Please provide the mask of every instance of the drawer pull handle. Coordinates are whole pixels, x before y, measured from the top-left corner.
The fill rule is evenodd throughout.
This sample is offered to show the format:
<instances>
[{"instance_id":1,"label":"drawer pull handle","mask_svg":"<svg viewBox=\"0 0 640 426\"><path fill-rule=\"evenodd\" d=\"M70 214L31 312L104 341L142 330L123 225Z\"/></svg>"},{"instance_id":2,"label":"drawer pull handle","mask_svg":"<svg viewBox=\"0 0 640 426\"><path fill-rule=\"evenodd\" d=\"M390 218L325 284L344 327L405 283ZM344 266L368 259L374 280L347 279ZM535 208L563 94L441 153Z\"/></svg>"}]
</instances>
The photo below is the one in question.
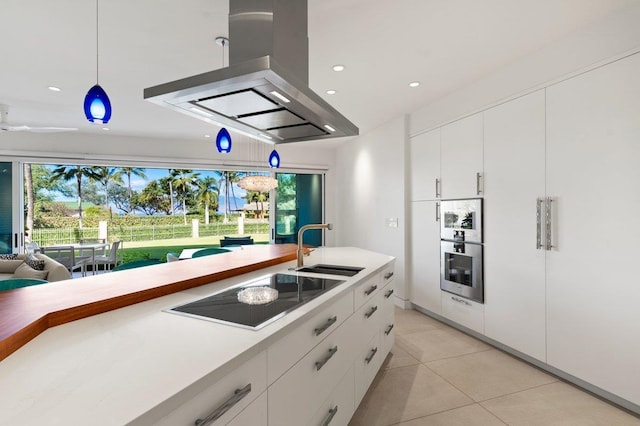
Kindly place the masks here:
<instances>
[{"instance_id":1,"label":"drawer pull handle","mask_svg":"<svg viewBox=\"0 0 640 426\"><path fill-rule=\"evenodd\" d=\"M394 272L390 272L386 274L385 273L384 279L387 280L394 276Z\"/></svg>"},{"instance_id":2,"label":"drawer pull handle","mask_svg":"<svg viewBox=\"0 0 640 426\"><path fill-rule=\"evenodd\" d=\"M315 328L314 331L316 336L318 336L328 329L332 325L337 322L337 316L333 316L328 319L325 324L320 327Z\"/></svg>"},{"instance_id":3,"label":"drawer pull handle","mask_svg":"<svg viewBox=\"0 0 640 426\"><path fill-rule=\"evenodd\" d=\"M384 335L389 335L393 328L394 328L394 324L390 324L387 329L386 329L384 333L386 334Z\"/></svg>"},{"instance_id":4,"label":"drawer pull handle","mask_svg":"<svg viewBox=\"0 0 640 426\"><path fill-rule=\"evenodd\" d=\"M221 417L229 410L235 405L239 402L251 392L251 383L240 389L236 389L233 396L226 401L207 416L203 419L198 419L194 422L196 426L207 426Z\"/></svg>"},{"instance_id":5,"label":"drawer pull handle","mask_svg":"<svg viewBox=\"0 0 640 426\"><path fill-rule=\"evenodd\" d=\"M338 349L337 345L330 349L329 349L328 353L325 357L325 358L320 361L317 361L315 364L317 372L318 371L334 356Z\"/></svg>"},{"instance_id":6,"label":"drawer pull handle","mask_svg":"<svg viewBox=\"0 0 640 426\"><path fill-rule=\"evenodd\" d=\"M369 364L372 360L376 354L378 350L377 346L376 348L371 349L370 353L365 359L366 364Z\"/></svg>"},{"instance_id":7,"label":"drawer pull handle","mask_svg":"<svg viewBox=\"0 0 640 426\"><path fill-rule=\"evenodd\" d=\"M328 426L331 422L336 414L338 410L338 408L337 404L334 408L330 409L328 414L326 418L321 425L322 426Z\"/></svg>"},{"instance_id":8,"label":"drawer pull handle","mask_svg":"<svg viewBox=\"0 0 640 426\"><path fill-rule=\"evenodd\" d=\"M394 292L394 289L391 289L383 296L388 299Z\"/></svg>"},{"instance_id":9,"label":"drawer pull handle","mask_svg":"<svg viewBox=\"0 0 640 426\"><path fill-rule=\"evenodd\" d=\"M376 312L378 308L377 306L373 306L369 312L365 313L365 317L368 319L369 318Z\"/></svg>"},{"instance_id":10,"label":"drawer pull handle","mask_svg":"<svg viewBox=\"0 0 640 426\"><path fill-rule=\"evenodd\" d=\"M471 303L465 300L455 297L452 296L451 299L457 302L464 304L468 306L471 306Z\"/></svg>"},{"instance_id":11,"label":"drawer pull handle","mask_svg":"<svg viewBox=\"0 0 640 426\"><path fill-rule=\"evenodd\" d=\"M367 290L365 290L364 294L368 296L372 293L377 289L377 285L373 285Z\"/></svg>"}]
</instances>

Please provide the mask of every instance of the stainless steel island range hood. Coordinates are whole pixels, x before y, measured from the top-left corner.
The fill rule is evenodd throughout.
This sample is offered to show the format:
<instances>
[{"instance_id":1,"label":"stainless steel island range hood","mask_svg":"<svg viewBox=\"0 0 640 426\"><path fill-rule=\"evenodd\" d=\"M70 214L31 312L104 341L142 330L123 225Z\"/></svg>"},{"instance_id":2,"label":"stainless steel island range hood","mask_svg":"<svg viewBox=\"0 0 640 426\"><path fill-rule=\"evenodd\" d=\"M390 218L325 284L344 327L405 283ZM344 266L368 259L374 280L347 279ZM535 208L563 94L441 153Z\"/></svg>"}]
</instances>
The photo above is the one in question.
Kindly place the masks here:
<instances>
[{"instance_id":1,"label":"stainless steel island range hood","mask_svg":"<svg viewBox=\"0 0 640 426\"><path fill-rule=\"evenodd\" d=\"M358 128L308 87L307 0L230 0L229 25L229 67L144 89L144 99L203 120L229 127L263 140L278 143L295 142L358 135Z\"/></svg>"}]
</instances>

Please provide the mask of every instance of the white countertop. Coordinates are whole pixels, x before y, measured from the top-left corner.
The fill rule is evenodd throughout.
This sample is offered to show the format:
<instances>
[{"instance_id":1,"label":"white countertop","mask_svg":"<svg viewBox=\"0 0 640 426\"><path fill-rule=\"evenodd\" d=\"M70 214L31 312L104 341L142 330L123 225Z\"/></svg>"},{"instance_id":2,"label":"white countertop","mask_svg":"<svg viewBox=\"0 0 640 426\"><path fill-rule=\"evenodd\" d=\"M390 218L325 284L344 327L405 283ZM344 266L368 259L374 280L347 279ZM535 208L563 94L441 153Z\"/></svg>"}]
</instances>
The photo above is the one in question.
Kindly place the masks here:
<instances>
[{"instance_id":1,"label":"white countertop","mask_svg":"<svg viewBox=\"0 0 640 426\"><path fill-rule=\"evenodd\" d=\"M295 267L295 262L290 262L134 305L48 329L0 363L0 426L49 425L122 425L132 421L206 375L225 375L268 346L287 331L295 321L312 314L324 305L391 261L392 257L355 248L318 248L305 258L305 265L323 263L362 266L365 270L353 277L338 277L346 282L302 306L262 329L254 331L164 312L161 310L197 299L233 285L275 272L294 273L287 268Z\"/></svg>"}]
</instances>

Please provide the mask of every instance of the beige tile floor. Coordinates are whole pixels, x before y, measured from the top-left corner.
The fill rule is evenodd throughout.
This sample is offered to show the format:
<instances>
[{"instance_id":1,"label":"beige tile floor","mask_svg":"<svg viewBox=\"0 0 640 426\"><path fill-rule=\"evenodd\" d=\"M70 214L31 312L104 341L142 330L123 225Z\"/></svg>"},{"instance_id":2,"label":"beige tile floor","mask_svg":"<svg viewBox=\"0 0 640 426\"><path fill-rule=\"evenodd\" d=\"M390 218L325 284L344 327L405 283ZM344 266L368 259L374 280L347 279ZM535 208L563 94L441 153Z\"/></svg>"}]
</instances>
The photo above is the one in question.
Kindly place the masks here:
<instances>
[{"instance_id":1,"label":"beige tile floor","mask_svg":"<svg viewBox=\"0 0 640 426\"><path fill-rule=\"evenodd\" d=\"M392 425L415 426L502 426L506 425L541 426L557 425L570 426L613 426L640 425L640 419L601 400L545 372L440 322L416 311L396 309L396 344L351 421L350 426L381 426Z\"/></svg>"}]
</instances>

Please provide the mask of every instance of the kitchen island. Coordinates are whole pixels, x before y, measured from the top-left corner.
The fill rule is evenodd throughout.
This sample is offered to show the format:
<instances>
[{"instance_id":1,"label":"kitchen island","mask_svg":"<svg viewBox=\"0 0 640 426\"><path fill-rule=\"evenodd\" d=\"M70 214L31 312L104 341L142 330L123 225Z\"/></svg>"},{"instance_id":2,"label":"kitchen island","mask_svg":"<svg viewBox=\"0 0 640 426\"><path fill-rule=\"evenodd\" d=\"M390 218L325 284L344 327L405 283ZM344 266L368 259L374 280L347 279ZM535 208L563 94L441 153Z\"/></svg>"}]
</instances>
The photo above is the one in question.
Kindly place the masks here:
<instances>
[{"instance_id":1,"label":"kitchen island","mask_svg":"<svg viewBox=\"0 0 640 426\"><path fill-rule=\"evenodd\" d=\"M316 250L304 260L307 264L324 263L360 266L366 268L353 277L325 276L345 281L258 331L167 313L165 309L200 298L239 283L277 272L291 274L292 261L174 293L48 329L0 362L0 425L75 424L124 425L193 424L229 401L235 402L214 424L305 424L331 416L334 424L346 424L393 343L393 258L355 248L325 248ZM344 404L331 400L333 394L344 400ZM234 390L242 391L239 399L234 397Z\"/></svg>"}]
</instances>

